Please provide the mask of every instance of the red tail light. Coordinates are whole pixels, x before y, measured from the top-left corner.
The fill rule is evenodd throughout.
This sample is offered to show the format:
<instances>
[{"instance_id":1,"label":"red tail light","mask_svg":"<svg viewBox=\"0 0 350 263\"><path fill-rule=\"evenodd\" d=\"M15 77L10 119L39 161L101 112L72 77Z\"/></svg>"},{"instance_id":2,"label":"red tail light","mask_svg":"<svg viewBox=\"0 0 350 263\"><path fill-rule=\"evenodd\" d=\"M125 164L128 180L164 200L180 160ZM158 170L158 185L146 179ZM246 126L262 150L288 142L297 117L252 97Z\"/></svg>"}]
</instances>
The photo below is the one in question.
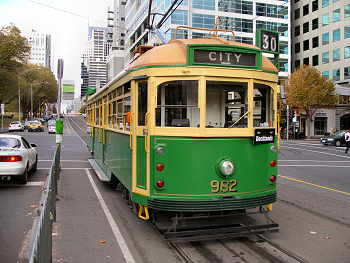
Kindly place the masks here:
<instances>
[{"instance_id":1,"label":"red tail light","mask_svg":"<svg viewBox=\"0 0 350 263\"><path fill-rule=\"evenodd\" d=\"M272 183L276 181L276 176L272 175L271 177L270 175L270 182L272 182Z\"/></svg>"},{"instance_id":2,"label":"red tail light","mask_svg":"<svg viewBox=\"0 0 350 263\"><path fill-rule=\"evenodd\" d=\"M164 165L160 163L161 164L157 164L156 167L156 169L161 172L162 171L164 170Z\"/></svg>"},{"instance_id":3,"label":"red tail light","mask_svg":"<svg viewBox=\"0 0 350 263\"><path fill-rule=\"evenodd\" d=\"M0 162L15 162L22 161L22 156L0 156Z\"/></svg>"},{"instance_id":4,"label":"red tail light","mask_svg":"<svg viewBox=\"0 0 350 263\"><path fill-rule=\"evenodd\" d=\"M276 161L274 160L273 159L270 163L271 168L272 167L275 167L276 165Z\"/></svg>"},{"instance_id":5,"label":"red tail light","mask_svg":"<svg viewBox=\"0 0 350 263\"><path fill-rule=\"evenodd\" d=\"M156 184L157 187L159 188L163 188L164 186L164 181L162 180L158 180Z\"/></svg>"}]
</instances>

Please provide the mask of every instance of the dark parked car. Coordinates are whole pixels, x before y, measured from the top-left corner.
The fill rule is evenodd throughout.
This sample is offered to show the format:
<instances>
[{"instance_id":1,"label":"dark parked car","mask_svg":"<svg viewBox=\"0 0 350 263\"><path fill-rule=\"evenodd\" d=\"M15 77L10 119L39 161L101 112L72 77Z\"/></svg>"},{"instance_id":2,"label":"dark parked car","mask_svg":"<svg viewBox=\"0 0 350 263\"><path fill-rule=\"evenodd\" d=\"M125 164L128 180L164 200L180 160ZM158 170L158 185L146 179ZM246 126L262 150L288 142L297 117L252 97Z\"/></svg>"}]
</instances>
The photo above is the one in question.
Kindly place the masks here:
<instances>
[{"instance_id":1,"label":"dark parked car","mask_svg":"<svg viewBox=\"0 0 350 263\"><path fill-rule=\"evenodd\" d=\"M330 145L334 145L338 147L346 144L345 139L345 137L346 131L340 131L333 134L334 135L327 136L323 138L321 138L321 141L325 146Z\"/></svg>"}]
</instances>

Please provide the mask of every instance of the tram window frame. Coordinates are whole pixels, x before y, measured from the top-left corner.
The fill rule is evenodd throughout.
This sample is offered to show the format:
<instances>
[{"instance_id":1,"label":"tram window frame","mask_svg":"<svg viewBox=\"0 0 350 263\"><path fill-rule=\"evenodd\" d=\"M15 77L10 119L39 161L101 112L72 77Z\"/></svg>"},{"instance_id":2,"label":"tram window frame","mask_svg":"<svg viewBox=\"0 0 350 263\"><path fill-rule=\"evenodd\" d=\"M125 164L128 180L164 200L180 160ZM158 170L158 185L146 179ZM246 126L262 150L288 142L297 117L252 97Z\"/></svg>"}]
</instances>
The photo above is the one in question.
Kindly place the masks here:
<instances>
[{"instance_id":1,"label":"tram window frame","mask_svg":"<svg viewBox=\"0 0 350 263\"><path fill-rule=\"evenodd\" d=\"M248 117L246 113L248 112L248 82L229 80L206 80L205 88L206 90L206 128L248 128Z\"/></svg>"},{"instance_id":2,"label":"tram window frame","mask_svg":"<svg viewBox=\"0 0 350 263\"><path fill-rule=\"evenodd\" d=\"M155 122L157 127L199 127L200 119L200 109L198 103L198 95L199 79L179 79L177 80L169 80L158 84L157 89L157 105L155 111Z\"/></svg>"},{"instance_id":3,"label":"tram window frame","mask_svg":"<svg viewBox=\"0 0 350 263\"><path fill-rule=\"evenodd\" d=\"M274 90L270 85L262 83L255 82L253 89L254 99L253 97L254 102L253 115L253 127L273 127L274 117Z\"/></svg>"}]
</instances>

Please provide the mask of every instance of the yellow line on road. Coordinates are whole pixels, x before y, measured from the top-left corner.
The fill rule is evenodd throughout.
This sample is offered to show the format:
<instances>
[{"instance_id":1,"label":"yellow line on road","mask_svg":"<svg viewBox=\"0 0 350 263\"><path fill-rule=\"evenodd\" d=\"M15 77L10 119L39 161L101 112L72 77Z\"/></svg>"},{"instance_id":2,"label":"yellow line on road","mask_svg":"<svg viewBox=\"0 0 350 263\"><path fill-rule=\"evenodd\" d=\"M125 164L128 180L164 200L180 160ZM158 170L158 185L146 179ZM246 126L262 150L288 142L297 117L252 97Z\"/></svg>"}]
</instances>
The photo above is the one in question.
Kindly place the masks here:
<instances>
[{"instance_id":1,"label":"yellow line on road","mask_svg":"<svg viewBox=\"0 0 350 263\"><path fill-rule=\"evenodd\" d=\"M65 120L66 126L69 134L70 136L70 131L68 127L67 120L66 118L68 117L64 118Z\"/></svg>"},{"instance_id":2,"label":"yellow line on road","mask_svg":"<svg viewBox=\"0 0 350 263\"><path fill-rule=\"evenodd\" d=\"M283 178L292 180L298 182L304 183L309 185L314 186L325 189L336 192L348 195L350 195L350 193L345 192L333 189L318 185L314 184L299 180L291 178L286 176L278 175L278 176Z\"/></svg>"}]
</instances>

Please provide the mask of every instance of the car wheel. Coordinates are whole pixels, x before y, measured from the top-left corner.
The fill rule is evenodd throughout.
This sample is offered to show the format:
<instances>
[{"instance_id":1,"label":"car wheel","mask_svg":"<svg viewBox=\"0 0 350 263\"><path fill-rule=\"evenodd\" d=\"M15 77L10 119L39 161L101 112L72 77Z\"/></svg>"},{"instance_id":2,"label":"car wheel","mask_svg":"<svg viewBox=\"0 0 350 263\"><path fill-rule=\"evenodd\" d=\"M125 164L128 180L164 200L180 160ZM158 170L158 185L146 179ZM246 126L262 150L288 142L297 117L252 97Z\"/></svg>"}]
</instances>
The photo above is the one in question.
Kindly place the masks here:
<instances>
[{"instance_id":1,"label":"car wheel","mask_svg":"<svg viewBox=\"0 0 350 263\"><path fill-rule=\"evenodd\" d=\"M26 167L24 172L19 180L19 183L24 185L27 184L28 176L28 166Z\"/></svg>"},{"instance_id":2,"label":"car wheel","mask_svg":"<svg viewBox=\"0 0 350 263\"><path fill-rule=\"evenodd\" d=\"M335 140L335 146L340 147L341 145L341 141L337 140L336 142Z\"/></svg>"},{"instance_id":3,"label":"car wheel","mask_svg":"<svg viewBox=\"0 0 350 263\"><path fill-rule=\"evenodd\" d=\"M32 166L31 172L36 172L37 170L38 157L36 154L36 158L33 168Z\"/></svg>"}]
</instances>

